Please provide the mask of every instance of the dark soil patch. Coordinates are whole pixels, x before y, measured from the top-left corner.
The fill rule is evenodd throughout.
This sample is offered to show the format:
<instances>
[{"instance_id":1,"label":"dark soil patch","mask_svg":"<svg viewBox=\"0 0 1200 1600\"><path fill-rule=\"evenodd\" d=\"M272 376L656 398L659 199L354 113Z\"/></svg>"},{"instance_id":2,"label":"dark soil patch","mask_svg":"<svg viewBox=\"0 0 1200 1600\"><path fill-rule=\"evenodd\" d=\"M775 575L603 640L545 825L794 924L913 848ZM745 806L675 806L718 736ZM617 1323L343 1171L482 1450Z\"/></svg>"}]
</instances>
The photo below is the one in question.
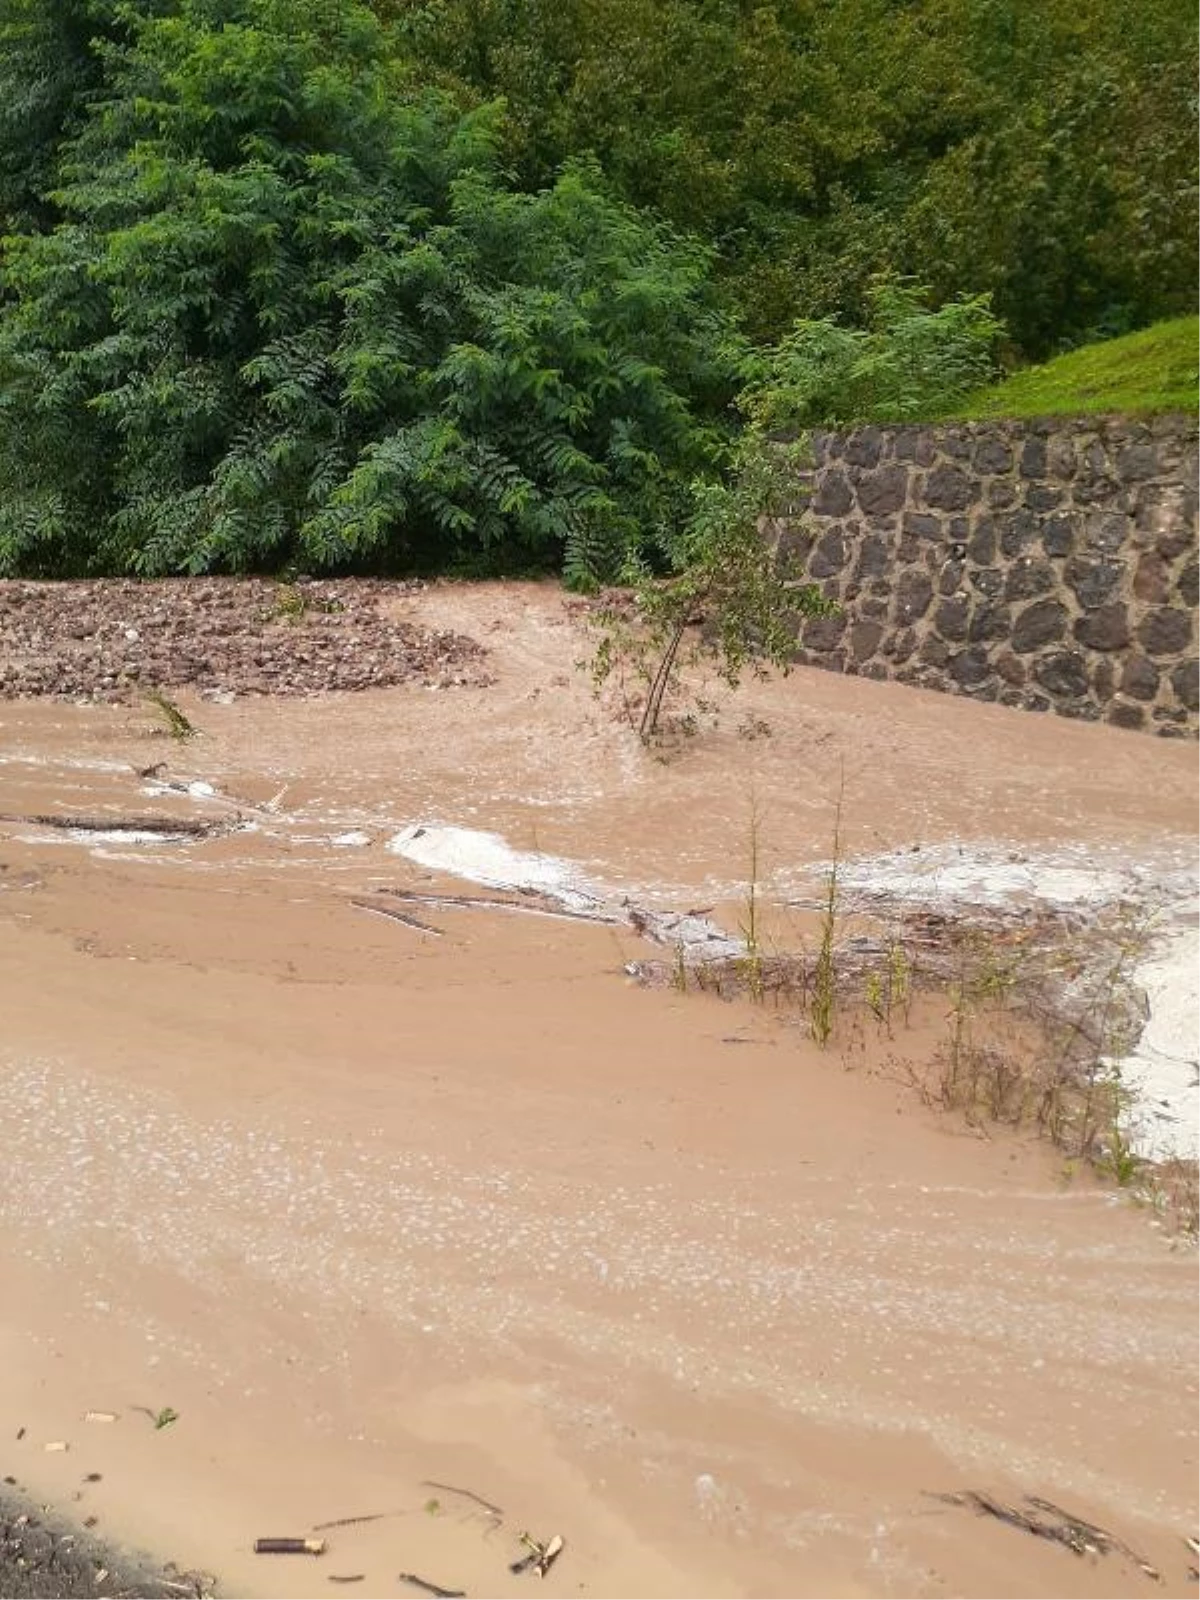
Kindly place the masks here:
<instances>
[{"instance_id":1,"label":"dark soil patch","mask_svg":"<svg viewBox=\"0 0 1200 1600\"><path fill-rule=\"evenodd\" d=\"M266 579L197 578L156 581L102 580L59 583L0 581L0 698L42 697L120 702L152 688L192 688L213 694L303 696L329 691L354 691L413 683L434 687L487 684L483 648L464 636L397 621L387 614L389 603L420 588L414 583L346 579L285 584Z\"/></svg>"}]
</instances>

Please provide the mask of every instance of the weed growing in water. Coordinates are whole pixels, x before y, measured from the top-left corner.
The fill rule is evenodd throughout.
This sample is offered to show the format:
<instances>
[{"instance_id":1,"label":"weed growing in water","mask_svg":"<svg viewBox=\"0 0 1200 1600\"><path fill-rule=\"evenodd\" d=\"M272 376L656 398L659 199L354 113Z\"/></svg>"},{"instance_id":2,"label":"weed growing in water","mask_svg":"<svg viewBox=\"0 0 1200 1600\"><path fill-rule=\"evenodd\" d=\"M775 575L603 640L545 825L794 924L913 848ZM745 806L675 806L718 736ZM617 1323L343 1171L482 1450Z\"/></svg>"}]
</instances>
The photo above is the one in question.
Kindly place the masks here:
<instances>
[{"instance_id":1,"label":"weed growing in water","mask_svg":"<svg viewBox=\"0 0 1200 1600\"><path fill-rule=\"evenodd\" d=\"M835 809L832 853L827 874L821 913L818 953L813 971L809 1004L810 1025L813 1038L822 1048L827 1044L833 1030L837 1001L837 977L835 963L835 947L839 910L839 876L842 852L842 820L846 779L842 770Z\"/></svg>"},{"instance_id":2,"label":"weed growing in water","mask_svg":"<svg viewBox=\"0 0 1200 1600\"><path fill-rule=\"evenodd\" d=\"M198 731L178 705L173 701L160 689L153 688L144 691L144 697L148 705L156 711L161 719L162 731L177 740L184 741L195 737Z\"/></svg>"},{"instance_id":3,"label":"weed growing in water","mask_svg":"<svg viewBox=\"0 0 1200 1600\"><path fill-rule=\"evenodd\" d=\"M745 946L745 954L742 965L746 985L753 1000L760 1004L764 996L763 958L760 931L760 907L759 880L761 853L761 823L757 795L752 792L748 842L749 850L747 887L744 902L745 915L740 927Z\"/></svg>"}]
</instances>

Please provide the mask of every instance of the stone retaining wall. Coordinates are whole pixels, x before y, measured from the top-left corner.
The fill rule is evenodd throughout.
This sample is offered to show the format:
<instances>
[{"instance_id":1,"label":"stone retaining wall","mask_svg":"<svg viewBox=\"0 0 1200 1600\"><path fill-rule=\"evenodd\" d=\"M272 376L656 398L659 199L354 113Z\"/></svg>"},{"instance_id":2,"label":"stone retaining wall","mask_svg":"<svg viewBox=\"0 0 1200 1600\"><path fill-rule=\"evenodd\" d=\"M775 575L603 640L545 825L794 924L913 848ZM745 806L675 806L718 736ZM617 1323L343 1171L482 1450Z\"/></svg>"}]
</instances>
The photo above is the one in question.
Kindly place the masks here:
<instances>
[{"instance_id":1,"label":"stone retaining wall","mask_svg":"<svg viewBox=\"0 0 1200 1600\"><path fill-rule=\"evenodd\" d=\"M1167 416L1142 423L1102 418L928 427L861 427L846 434L815 434L808 506L798 517L771 524L778 550L841 605L839 615L804 623L797 652L802 662L969 695L979 699L1180 737L1197 730L1197 419Z\"/></svg>"}]
</instances>

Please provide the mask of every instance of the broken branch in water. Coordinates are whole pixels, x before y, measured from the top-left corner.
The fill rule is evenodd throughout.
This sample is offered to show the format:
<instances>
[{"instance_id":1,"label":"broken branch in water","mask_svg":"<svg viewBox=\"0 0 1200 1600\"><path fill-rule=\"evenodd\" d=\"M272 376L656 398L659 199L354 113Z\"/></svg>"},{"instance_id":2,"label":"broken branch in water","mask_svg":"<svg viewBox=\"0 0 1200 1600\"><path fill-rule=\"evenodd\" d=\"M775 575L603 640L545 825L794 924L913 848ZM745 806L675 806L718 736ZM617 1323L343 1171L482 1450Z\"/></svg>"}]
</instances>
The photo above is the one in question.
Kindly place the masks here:
<instances>
[{"instance_id":1,"label":"broken branch in water","mask_svg":"<svg viewBox=\"0 0 1200 1600\"><path fill-rule=\"evenodd\" d=\"M501 1519L504 1514L502 1508L487 1500L475 1492L469 1489L434 1480L422 1480L422 1486L436 1489L446 1493L453 1494L471 1500L493 1516Z\"/></svg>"},{"instance_id":2,"label":"broken branch in water","mask_svg":"<svg viewBox=\"0 0 1200 1600\"><path fill-rule=\"evenodd\" d=\"M1086 1554L1107 1555L1118 1552L1125 1556L1153 1581L1162 1582L1161 1575L1155 1567L1118 1537L1041 1497L1025 1496L1025 1503L1034 1509L1029 1511L1001 1502L984 1492L968 1490L931 1496L949 1505L972 1507L978 1514L988 1515L1037 1537L1061 1544L1080 1557Z\"/></svg>"},{"instance_id":3,"label":"broken branch in water","mask_svg":"<svg viewBox=\"0 0 1200 1600\"><path fill-rule=\"evenodd\" d=\"M465 1591L454 1589L449 1589L423 1579L412 1573L400 1573L399 1581L418 1589L438 1600L465 1600Z\"/></svg>"},{"instance_id":4,"label":"broken branch in water","mask_svg":"<svg viewBox=\"0 0 1200 1600\"><path fill-rule=\"evenodd\" d=\"M392 1516L403 1515L403 1512L390 1512L386 1513L365 1514L347 1517L327 1521L313 1525L313 1531L318 1532L370 1523L379 1520Z\"/></svg>"},{"instance_id":5,"label":"broken branch in water","mask_svg":"<svg viewBox=\"0 0 1200 1600\"><path fill-rule=\"evenodd\" d=\"M1027 1503L1037 1509L1061 1519L1064 1525L1080 1539L1090 1540L1103 1555L1115 1550L1124 1555L1154 1581L1161 1582L1161 1574L1144 1558L1118 1537L1092 1523L1065 1511L1054 1503L1039 1497L1025 1496Z\"/></svg>"},{"instance_id":6,"label":"broken branch in water","mask_svg":"<svg viewBox=\"0 0 1200 1600\"><path fill-rule=\"evenodd\" d=\"M519 1575L533 1567L543 1579L557 1560L565 1547L565 1542L561 1535L556 1534L543 1544L526 1532L521 1532L518 1537L528 1548L529 1554L515 1562L511 1563L509 1569L512 1574Z\"/></svg>"},{"instance_id":7,"label":"broken branch in water","mask_svg":"<svg viewBox=\"0 0 1200 1600\"><path fill-rule=\"evenodd\" d=\"M0 822L44 827L58 830L103 833L149 833L167 836L178 835L201 838L228 832L236 824L226 820L203 820L191 818L172 818L160 816L110 817L83 815L22 814L0 813Z\"/></svg>"},{"instance_id":8,"label":"broken branch in water","mask_svg":"<svg viewBox=\"0 0 1200 1600\"><path fill-rule=\"evenodd\" d=\"M502 911L606 925L619 925L627 919L598 907L594 910L578 910L563 905L559 900L536 889L515 890L511 893L482 896L471 895L424 893L397 887L381 887L376 892L435 909L466 909Z\"/></svg>"},{"instance_id":9,"label":"broken branch in water","mask_svg":"<svg viewBox=\"0 0 1200 1600\"><path fill-rule=\"evenodd\" d=\"M436 937L443 937L443 931L415 917L393 909L377 905L361 899L354 899L349 903L356 908L398 922L415 930L430 934Z\"/></svg>"}]
</instances>

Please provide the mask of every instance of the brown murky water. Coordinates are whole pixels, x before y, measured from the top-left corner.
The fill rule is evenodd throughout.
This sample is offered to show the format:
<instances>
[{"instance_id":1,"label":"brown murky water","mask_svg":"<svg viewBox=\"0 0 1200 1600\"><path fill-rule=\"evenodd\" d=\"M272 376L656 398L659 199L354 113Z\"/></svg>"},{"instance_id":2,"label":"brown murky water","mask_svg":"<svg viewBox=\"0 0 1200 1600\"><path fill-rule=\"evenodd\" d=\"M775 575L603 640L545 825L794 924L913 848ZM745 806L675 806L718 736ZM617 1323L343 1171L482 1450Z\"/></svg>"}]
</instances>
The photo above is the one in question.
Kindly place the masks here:
<instances>
[{"instance_id":1,"label":"brown murky water","mask_svg":"<svg viewBox=\"0 0 1200 1600\"><path fill-rule=\"evenodd\" d=\"M647 951L632 930L486 913L423 913L441 938L356 908L369 890L445 883L385 846L412 822L452 823L571 860L591 882L675 910L708 905L732 928L741 912L754 810L775 928L786 936L793 888L828 851L839 784L850 853L972 840L1177 866L1195 855L1195 749L817 673L749 688L722 728L663 766L607 719L572 669L583 643L553 589L489 586L405 598L401 612L479 637L491 650L492 688L404 689L302 702L183 702L203 736L176 748L122 708L21 703L0 707L0 811L242 816L253 828L181 843L69 838L15 822L0 827L0 1064L4 1092L0 1360L5 1472L113 1533L220 1573L226 1593L329 1594L329 1575L363 1575L357 1594L402 1594L401 1571L472 1593L794 1595L1127 1595L1157 1588L1123 1557L1089 1560L928 1497L965 1486L1051 1498L1120 1534L1163 1570L1166 1593L1184 1593L1196 1504L1196 1260L1120 1197L1065 1173L1050 1152L1024 1141L979 1138L921 1108L887 1071L890 1056L933 1051L943 1021L931 1007L902 1035L816 1049L794 1019L745 1005L638 989L622 969ZM380 1512L382 1519L331 1530L322 1559L253 1557L253 1538ZM509 1574L521 1529L568 1542L546 1581ZM158 759L217 792L149 793L134 771ZM742 708L775 730L751 741L735 732ZM471 1490L502 1509L501 1518L425 1479ZM157 1432L147 1414L166 1405L180 1420Z\"/></svg>"}]
</instances>

